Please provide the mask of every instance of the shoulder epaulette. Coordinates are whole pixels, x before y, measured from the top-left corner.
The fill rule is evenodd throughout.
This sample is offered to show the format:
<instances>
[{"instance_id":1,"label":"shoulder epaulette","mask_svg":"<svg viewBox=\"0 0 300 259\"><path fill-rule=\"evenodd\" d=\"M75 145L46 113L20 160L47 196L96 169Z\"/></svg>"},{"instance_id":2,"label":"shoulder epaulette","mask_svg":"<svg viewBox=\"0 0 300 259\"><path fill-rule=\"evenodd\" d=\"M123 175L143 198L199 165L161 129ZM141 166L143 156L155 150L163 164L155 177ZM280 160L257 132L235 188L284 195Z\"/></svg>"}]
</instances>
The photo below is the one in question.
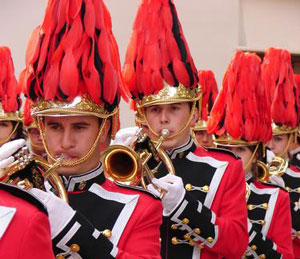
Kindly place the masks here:
<instances>
[{"instance_id":1,"label":"shoulder epaulette","mask_svg":"<svg viewBox=\"0 0 300 259\"><path fill-rule=\"evenodd\" d=\"M287 192L287 190L283 187L282 186L267 182L261 181L259 181L260 183L264 185L273 187L282 189L283 191Z\"/></svg>"},{"instance_id":2,"label":"shoulder epaulette","mask_svg":"<svg viewBox=\"0 0 300 259\"><path fill-rule=\"evenodd\" d=\"M225 153L232 156L236 159L240 159L240 157L233 152L227 149L219 148L213 148L209 147L211 148L205 148L209 151L223 153Z\"/></svg>"},{"instance_id":3,"label":"shoulder epaulette","mask_svg":"<svg viewBox=\"0 0 300 259\"><path fill-rule=\"evenodd\" d=\"M39 210L42 212L43 212L48 215L47 209L45 207L39 200L29 193L24 190L23 190L16 186L8 184L2 183L0 183L0 190L3 190L8 192L13 195L26 201L34 206Z\"/></svg>"},{"instance_id":4,"label":"shoulder epaulette","mask_svg":"<svg viewBox=\"0 0 300 259\"><path fill-rule=\"evenodd\" d=\"M160 198L151 192L139 186L126 185L116 181L114 181L115 184L120 187L133 190L140 192L142 192L148 195L149 195L155 199L160 199Z\"/></svg>"}]
</instances>

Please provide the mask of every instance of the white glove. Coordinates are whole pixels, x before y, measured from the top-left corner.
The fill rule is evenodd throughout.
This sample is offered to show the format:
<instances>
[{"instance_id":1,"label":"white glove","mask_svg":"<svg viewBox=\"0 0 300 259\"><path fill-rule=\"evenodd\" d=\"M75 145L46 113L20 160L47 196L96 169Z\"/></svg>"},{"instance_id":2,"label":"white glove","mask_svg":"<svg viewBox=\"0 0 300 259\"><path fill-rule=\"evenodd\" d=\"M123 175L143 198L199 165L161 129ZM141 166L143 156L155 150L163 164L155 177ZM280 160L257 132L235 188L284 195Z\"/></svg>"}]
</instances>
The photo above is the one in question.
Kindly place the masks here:
<instances>
[{"instance_id":1,"label":"white glove","mask_svg":"<svg viewBox=\"0 0 300 259\"><path fill-rule=\"evenodd\" d=\"M2 169L13 163L15 159L12 155L26 144L26 141L23 139L17 139L4 144L0 147L0 169Z\"/></svg>"},{"instance_id":2,"label":"white glove","mask_svg":"<svg viewBox=\"0 0 300 259\"><path fill-rule=\"evenodd\" d=\"M119 130L116 134L116 135L115 139L111 141L111 145L123 145L130 146L136 139L137 138L136 135L139 129L138 127L127 127L129 128L124 128Z\"/></svg>"},{"instance_id":3,"label":"white glove","mask_svg":"<svg viewBox=\"0 0 300 259\"><path fill-rule=\"evenodd\" d=\"M163 211L163 215L165 216L169 216L178 206L182 201L185 195L185 189L183 183L182 178L179 177L174 175L168 174L167 175L159 179L153 178L152 183L147 186L148 190L155 194L155 195L160 196L160 194L157 190L153 185L157 186L156 187L166 191L165 195L162 199Z\"/></svg>"},{"instance_id":4,"label":"white glove","mask_svg":"<svg viewBox=\"0 0 300 259\"><path fill-rule=\"evenodd\" d=\"M269 182L275 185L279 186L283 188L285 188L285 184L282 178L283 177L272 175L269 177Z\"/></svg>"},{"instance_id":5,"label":"white glove","mask_svg":"<svg viewBox=\"0 0 300 259\"><path fill-rule=\"evenodd\" d=\"M51 238L54 239L65 227L68 224L75 214L75 210L74 210L64 201L58 197L56 196L51 192L45 192L41 190L34 188L33 188L28 191L42 203L43 203L46 208L48 212L51 231Z\"/></svg>"}]
</instances>

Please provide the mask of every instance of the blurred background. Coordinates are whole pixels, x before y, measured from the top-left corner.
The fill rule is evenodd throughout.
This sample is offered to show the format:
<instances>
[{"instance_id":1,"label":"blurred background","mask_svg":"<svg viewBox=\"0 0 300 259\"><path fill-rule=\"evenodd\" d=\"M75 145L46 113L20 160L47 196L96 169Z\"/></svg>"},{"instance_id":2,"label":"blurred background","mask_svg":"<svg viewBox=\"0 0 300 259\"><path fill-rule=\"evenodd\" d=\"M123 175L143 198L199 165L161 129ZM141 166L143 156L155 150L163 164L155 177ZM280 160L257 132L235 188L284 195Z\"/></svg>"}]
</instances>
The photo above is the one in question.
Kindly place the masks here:
<instances>
[{"instance_id":1,"label":"blurred background","mask_svg":"<svg viewBox=\"0 0 300 259\"><path fill-rule=\"evenodd\" d=\"M174 0L183 29L196 65L198 69L210 69L215 73L219 88L221 84L223 75L235 50L239 49L253 51L262 56L265 49L271 46L288 49L291 53L295 72L300 74L300 0ZM5 45L11 48L17 78L24 67L26 46L30 33L42 20L47 2L46 0L0 0L0 45ZM121 64L124 60L126 48L130 37L131 29L138 6L139 0L104 0L111 13L114 33L119 45ZM126 127L134 125L134 116L127 103L121 102L121 127Z\"/></svg>"}]
</instances>

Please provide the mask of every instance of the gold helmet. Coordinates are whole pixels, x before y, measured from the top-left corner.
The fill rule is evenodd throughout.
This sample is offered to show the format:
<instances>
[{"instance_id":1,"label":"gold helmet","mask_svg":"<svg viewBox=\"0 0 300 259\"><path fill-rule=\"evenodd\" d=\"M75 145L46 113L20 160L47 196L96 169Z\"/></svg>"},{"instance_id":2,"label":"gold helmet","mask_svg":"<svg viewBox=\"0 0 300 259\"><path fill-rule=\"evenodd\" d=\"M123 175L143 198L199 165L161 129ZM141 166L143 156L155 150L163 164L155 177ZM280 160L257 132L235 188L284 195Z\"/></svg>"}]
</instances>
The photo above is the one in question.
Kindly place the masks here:
<instances>
[{"instance_id":1,"label":"gold helmet","mask_svg":"<svg viewBox=\"0 0 300 259\"><path fill-rule=\"evenodd\" d=\"M133 105L137 111L139 116L138 120L148 124L144 114L143 108L151 105L168 104L182 102L190 102L194 103L193 111L201 96L200 88L198 85L198 78L197 71L190 53L177 13L173 0L168 1L158 0L142 0L137 12L129 45L127 49L125 61L122 72L126 88L132 94Z\"/></svg>"}]
</instances>

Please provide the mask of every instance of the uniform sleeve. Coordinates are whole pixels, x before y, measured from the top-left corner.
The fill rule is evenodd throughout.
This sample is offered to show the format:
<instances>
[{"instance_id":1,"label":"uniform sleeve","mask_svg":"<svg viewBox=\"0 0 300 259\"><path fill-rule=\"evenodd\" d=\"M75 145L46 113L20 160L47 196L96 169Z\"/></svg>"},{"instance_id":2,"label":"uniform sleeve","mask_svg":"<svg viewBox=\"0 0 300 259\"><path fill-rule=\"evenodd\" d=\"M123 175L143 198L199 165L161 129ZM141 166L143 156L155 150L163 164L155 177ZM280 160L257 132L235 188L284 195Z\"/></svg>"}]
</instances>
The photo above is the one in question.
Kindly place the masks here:
<instances>
[{"instance_id":1,"label":"uniform sleeve","mask_svg":"<svg viewBox=\"0 0 300 259\"><path fill-rule=\"evenodd\" d=\"M244 254L248 243L247 218L247 210L245 196L246 189L244 172L240 159L228 164L222 180L224 182L218 187L223 189L217 195L223 196L215 199L221 199L219 207L221 206L217 214L197 200L188 192L183 201L171 218L179 219L182 223L177 228L186 232L189 244L197 243L200 249L206 247L215 253L229 258L240 257Z\"/></svg>"},{"instance_id":2,"label":"uniform sleeve","mask_svg":"<svg viewBox=\"0 0 300 259\"><path fill-rule=\"evenodd\" d=\"M278 198L274 214L272 218L272 222L269 230L267 236L263 235L255 226L250 223L249 228L249 244L247 250L247 255L252 257L258 258L260 255L260 258L272 258L276 259L277 258L290 259L294 258L293 253L291 234L291 225L290 206L289 197L287 193L280 191L280 195Z\"/></svg>"},{"instance_id":3,"label":"uniform sleeve","mask_svg":"<svg viewBox=\"0 0 300 259\"><path fill-rule=\"evenodd\" d=\"M24 239L22 243L22 249L21 247L22 255L22 259L38 258L49 259L53 259L55 258L53 253L51 240L50 227L49 223L48 218L45 213L38 211L33 216L27 226L23 226L26 232L24 235Z\"/></svg>"},{"instance_id":4,"label":"uniform sleeve","mask_svg":"<svg viewBox=\"0 0 300 259\"><path fill-rule=\"evenodd\" d=\"M53 241L55 248L55 255L71 256L78 253L82 258L105 259L110 259L114 258L123 259L135 259L160 258L160 244L159 240L160 234L159 229L162 219L162 207L160 201L153 200L153 203L144 212L140 218L140 220L134 227L134 231L130 232L126 241L126 250L122 250L115 246L113 244L109 239L104 236L102 232L94 228L92 224L82 215L78 211L66 226Z\"/></svg>"},{"instance_id":5,"label":"uniform sleeve","mask_svg":"<svg viewBox=\"0 0 300 259\"><path fill-rule=\"evenodd\" d=\"M152 204L144 211L136 225L132 234L127 238L125 237L126 240L122 247L126 247L126 251L119 250L118 254L116 258L119 259L155 259L161 258L160 251L160 226L162 222L162 206L160 200L154 200Z\"/></svg>"}]
</instances>

